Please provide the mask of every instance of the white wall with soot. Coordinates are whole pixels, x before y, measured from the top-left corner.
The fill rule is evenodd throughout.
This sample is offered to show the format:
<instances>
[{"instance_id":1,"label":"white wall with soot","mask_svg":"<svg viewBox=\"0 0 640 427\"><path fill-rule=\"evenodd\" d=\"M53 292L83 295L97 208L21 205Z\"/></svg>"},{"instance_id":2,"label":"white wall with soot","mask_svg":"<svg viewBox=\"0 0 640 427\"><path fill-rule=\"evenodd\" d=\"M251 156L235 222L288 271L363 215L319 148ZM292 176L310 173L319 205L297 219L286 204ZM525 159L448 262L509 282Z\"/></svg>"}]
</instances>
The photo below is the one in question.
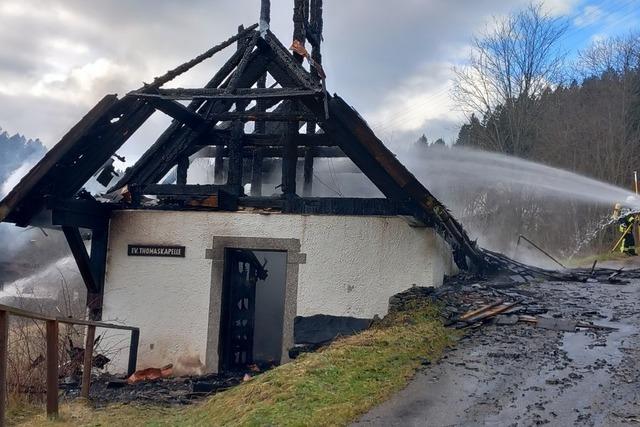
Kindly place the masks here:
<instances>
[{"instance_id":1,"label":"white wall with soot","mask_svg":"<svg viewBox=\"0 0 640 427\"><path fill-rule=\"evenodd\" d=\"M105 288L103 319L140 327L141 331L138 368L157 367L187 359L205 361L209 312L209 298L212 285L212 261L205 256L206 250L211 248L214 236L298 239L307 261L299 266L297 306L297 315L304 316L323 314L369 318L387 314L389 297L412 286L440 286L444 274L451 274L455 269L448 245L430 228L412 228L400 217L346 216L270 214L251 212L207 212L135 211L114 211L110 226L109 247ZM128 244L153 245L178 245L186 247L186 258L144 257L127 256ZM125 371L127 355L126 334L109 332L105 344L123 349L114 359L114 371Z\"/></svg>"}]
</instances>

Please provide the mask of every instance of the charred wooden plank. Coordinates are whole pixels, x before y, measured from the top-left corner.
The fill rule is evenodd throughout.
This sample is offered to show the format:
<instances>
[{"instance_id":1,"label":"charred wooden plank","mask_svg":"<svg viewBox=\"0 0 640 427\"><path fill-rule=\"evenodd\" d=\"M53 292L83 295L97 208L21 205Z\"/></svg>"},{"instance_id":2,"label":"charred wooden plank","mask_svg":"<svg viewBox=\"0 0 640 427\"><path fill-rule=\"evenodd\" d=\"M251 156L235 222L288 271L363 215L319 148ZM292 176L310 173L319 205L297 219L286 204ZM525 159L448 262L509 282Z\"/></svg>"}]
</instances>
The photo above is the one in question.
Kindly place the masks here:
<instances>
[{"instance_id":1,"label":"charred wooden plank","mask_svg":"<svg viewBox=\"0 0 640 427\"><path fill-rule=\"evenodd\" d=\"M232 188L232 192L236 194L242 194L243 152L242 148L244 133L244 124L237 120L232 127L232 133L229 146L229 164L227 184Z\"/></svg>"},{"instance_id":2,"label":"charred wooden plank","mask_svg":"<svg viewBox=\"0 0 640 427\"><path fill-rule=\"evenodd\" d=\"M0 204L0 221L8 220L26 225L30 219L30 213L22 213L21 210L33 211L36 209L28 209L27 205L37 205L39 209L43 204L37 200L42 196L43 187L49 186L56 171L56 165L72 155L78 144L82 143L83 139L112 109L118 100L116 95L107 95L99 102L53 147L46 153L44 157L9 193Z\"/></svg>"},{"instance_id":3,"label":"charred wooden plank","mask_svg":"<svg viewBox=\"0 0 640 427\"><path fill-rule=\"evenodd\" d=\"M184 124L195 130L198 129L208 121L199 114L188 109L188 108L177 102L161 98L150 98L149 101L155 108L161 111L175 120Z\"/></svg>"},{"instance_id":4,"label":"charred wooden plank","mask_svg":"<svg viewBox=\"0 0 640 427\"><path fill-rule=\"evenodd\" d=\"M273 34L270 31L265 38L269 46L275 55L276 60L283 64L283 68L287 74L297 82L299 87L304 87L308 89L319 89L320 87L316 79L308 72L294 58Z\"/></svg>"},{"instance_id":5,"label":"charred wooden plank","mask_svg":"<svg viewBox=\"0 0 640 427\"><path fill-rule=\"evenodd\" d=\"M129 95L148 98L158 98L172 100L259 100L277 100L306 97L316 97L324 95L322 91L311 89L293 89L271 88L256 88L238 89L232 93L224 89L212 88L203 88L193 89L178 88L174 89L161 89L153 93L134 92Z\"/></svg>"},{"instance_id":6,"label":"charred wooden plank","mask_svg":"<svg viewBox=\"0 0 640 427\"><path fill-rule=\"evenodd\" d=\"M238 202L239 206L263 209L282 209L284 205L284 200L280 197L266 197L242 197L238 198Z\"/></svg>"},{"instance_id":7,"label":"charred wooden plank","mask_svg":"<svg viewBox=\"0 0 640 427\"><path fill-rule=\"evenodd\" d=\"M201 185L155 184L147 184L149 185L137 186L132 186L132 190L137 191L141 194L146 195L169 196L203 196L216 195L221 190L227 190L230 188L225 185Z\"/></svg>"},{"instance_id":8,"label":"charred wooden plank","mask_svg":"<svg viewBox=\"0 0 640 427\"><path fill-rule=\"evenodd\" d=\"M306 148L304 156L303 177L303 196L308 197L312 195L313 178L314 158L314 150L310 148ZM306 132L308 136L315 136L316 128L316 122L308 122ZM324 134L319 136L325 136Z\"/></svg>"},{"instance_id":9,"label":"charred wooden plank","mask_svg":"<svg viewBox=\"0 0 640 427\"><path fill-rule=\"evenodd\" d=\"M322 64L322 58L321 49L323 26L323 0L311 0L310 7L310 18L309 27L306 34L307 38L312 46L311 59L318 64ZM319 80L322 79L315 67L313 67L312 71L315 77Z\"/></svg>"},{"instance_id":10,"label":"charred wooden plank","mask_svg":"<svg viewBox=\"0 0 640 427\"><path fill-rule=\"evenodd\" d=\"M145 89L152 91L159 88L166 83L189 70L217 53L241 39L251 34L259 25L255 24L233 36L221 43L211 48L202 54L189 61L184 63L163 75L154 79L153 83L145 86Z\"/></svg>"},{"instance_id":11,"label":"charred wooden plank","mask_svg":"<svg viewBox=\"0 0 640 427\"><path fill-rule=\"evenodd\" d=\"M282 150L282 155L283 159L282 164L282 190L285 196L290 196L295 195L296 191L297 159L297 147L295 144L295 136L298 132L298 126L295 122L288 125L287 131L283 136L284 146Z\"/></svg>"},{"instance_id":12,"label":"charred wooden plank","mask_svg":"<svg viewBox=\"0 0 640 427\"><path fill-rule=\"evenodd\" d=\"M258 112L265 112L267 109L267 102L265 102L265 98L258 98L256 101L256 105L255 110ZM266 122L262 121L256 121L255 126L254 133L259 134L266 134ZM257 89L262 91L266 89L267 74L265 72L259 79L257 83ZM235 92L238 93L238 91Z\"/></svg>"},{"instance_id":13,"label":"charred wooden plank","mask_svg":"<svg viewBox=\"0 0 640 427\"><path fill-rule=\"evenodd\" d=\"M246 158L252 158L255 150L261 150L263 159L272 158L283 158L284 154L285 156L286 146L282 148L270 147L259 148L243 147L243 156ZM343 158L348 156L338 147L317 147L313 149L313 156L316 158ZM304 158L306 153L306 148L296 148L295 152L296 158ZM228 155L229 151L225 149L224 153Z\"/></svg>"},{"instance_id":14,"label":"charred wooden plank","mask_svg":"<svg viewBox=\"0 0 640 427\"><path fill-rule=\"evenodd\" d=\"M283 212L289 213L310 214L351 215L372 215L387 216L412 215L416 210L409 204L384 198L327 198L323 197L313 198L303 197L287 200L284 205ZM243 203L242 198L239 203Z\"/></svg>"},{"instance_id":15,"label":"charred wooden plank","mask_svg":"<svg viewBox=\"0 0 640 427\"><path fill-rule=\"evenodd\" d=\"M262 185L263 163L263 154L262 149L258 148L253 151L252 164L251 189L251 196L262 196Z\"/></svg>"},{"instance_id":16,"label":"charred wooden plank","mask_svg":"<svg viewBox=\"0 0 640 427\"><path fill-rule=\"evenodd\" d=\"M303 113L296 112L286 113L262 112L252 111L254 112L230 112L215 114L211 115L210 119L216 122L221 121L231 121L240 120L245 122L252 121L264 121L287 122L303 122L315 119L315 116Z\"/></svg>"},{"instance_id":17,"label":"charred wooden plank","mask_svg":"<svg viewBox=\"0 0 640 427\"><path fill-rule=\"evenodd\" d=\"M194 144L201 144L211 137L205 133L192 132L188 129L185 131L181 132L162 146L162 150L158 150L153 157L147 158L138 175L135 182L143 184L157 182L172 169L177 160L178 156L194 152ZM254 51L251 56L251 59L244 72L238 82L239 87L249 87L253 85L267 69L267 65L272 59L268 52ZM220 114L229 109L232 104L232 101L215 101L210 108L211 113L207 117L217 114Z\"/></svg>"},{"instance_id":18,"label":"charred wooden plank","mask_svg":"<svg viewBox=\"0 0 640 427\"><path fill-rule=\"evenodd\" d=\"M146 101L125 97L118 102L110 116L105 118L105 122L109 123L108 127L98 132L88 135L86 143L78 153L76 158L59 165L63 167L73 167L76 173L69 175L68 170L62 169L55 190L54 194L60 197L70 197L75 194L108 159L142 126L155 110Z\"/></svg>"},{"instance_id":19,"label":"charred wooden plank","mask_svg":"<svg viewBox=\"0 0 640 427\"><path fill-rule=\"evenodd\" d=\"M174 121L136 163L109 191L113 191L126 185L131 182L142 182L146 181L146 172L149 165L157 161L157 158L162 156L167 146L175 141L185 137L188 131L184 129L184 124L178 121ZM221 85L237 65L243 56L244 51L236 51L228 61L224 64L207 84L204 88L216 88ZM203 112L208 111L210 105L201 100L193 100L187 107L190 111L194 112L198 111Z\"/></svg>"},{"instance_id":20,"label":"charred wooden plank","mask_svg":"<svg viewBox=\"0 0 640 427\"><path fill-rule=\"evenodd\" d=\"M270 0L261 0L261 6L260 17L261 29L263 24L264 23L268 26L270 22Z\"/></svg>"},{"instance_id":21,"label":"charred wooden plank","mask_svg":"<svg viewBox=\"0 0 640 427\"><path fill-rule=\"evenodd\" d=\"M296 146L302 147L335 147L339 145L328 135L324 134L298 134L294 136ZM254 134L246 134L244 138L244 147L283 147L282 135L272 134ZM212 129L209 134L213 137L210 141L206 141L200 148L211 146L224 146L229 144L230 134L230 130Z\"/></svg>"},{"instance_id":22,"label":"charred wooden plank","mask_svg":"<svg viewBox=\"0 0 640 427\"><path fill-rule=\"evenodd\" d=\"M108 225L105 224L101 227L93 227L91 238L90 261L90 267L95 284L97 288L97 292L87 292L86 305L89 310L89 320L102 320L102 315L103 301L107 259L108 247Z\"/></svg>"},{"instance_id":23,"label":"charred wooden plank","mask_svg":"<svg viewBox=\"0 0 640 427\"><path fill-rule=\"evenodd\" d=\"M475 242L471 241L462 227L449 213L446 208L406 169L375 135L362 118L347 104L337 96L329 98L328 102L330 114L330 118L321 124L326 133L333 134L336 139L340 141L340 146L352 160L387 197L399 200L412 200L437 226L439 231L455 250L459 250L473 262L476 267L482 269L486 264L484 257L476 246ZM323 106L307 102L307 106L319 114L324 110ZM463 256L458 259L463 264Z\"/></svg>"},{"instance_id":24,"label":"charred wooden plank","mask_svg":"<svg viewBox=\"0 0 640 427\"><path fill-rule=\"evenodd\" d=\"M73 227L63 226L62 229L66 238L67 242L78 267L80 273L88 292L94 294L101 292L98 284L93 275L90 259L81 235L77 227Z\"/></svg>"},{"instance_id":25,"label":"charred wooden plank","mask_svg":"<svg viewBox=\"0 0 640 427\"><path fill-rule=\"evenodd\" d=\"M214 184L222 184L224 177L224 147L217 147L216 152L214 166Z\"/></svg>"},{"instance_id":26,"label":"charred wooden plank","mask_svg":"<svg viewBox=\"0 0 640 427\"><path fill-rule=\"evenodd\" d=\"M181 156L178 162L177 167L177 176L176 181L178 185L186 185L188 176L188 170L190 163L188 156Z\"/></svg>"},{"instance_id":27,"label":"charred wooden plank","mask_svg":"<svg viewBox=\"0 0 640 427\"><path fill-rule=\"evenodd\" d=\"M109 206L94 201L73 199L58 199L46 197L46 207L52 211L52 225L84 228L93 229L100 229L104 228L108 225L111 209Z\"/></svg>"},{"instance_id":28,"label":"charred wooden plank","mask_svg":"<svg viewBox=\"0 0 640 427\"><path fill-rule=\"evenodd\" d=\"M168 188L166 189L150 186L148 192L146 187L137 188L136 191L142 194L163 193L158 195L159 202L153 206L136 205L127 206L127 209L162 210L192 210L215 211L223 210L228 211L233 211L237 210L237 202L238 196L230 192L231 188L227 186L199 186L202 187L209 187L209 189L190 189L184 188L174 189ZM166 187L176 187L172 185L166 185ZM192 194L182 194L182 192Z\"/></svg>"},{"instance_id":29,"label":"charred wooden plank","mask_svg":"<svg viewBox=\"0 0 640 427\"><path fill-rule=\"evenodd\" d=\"M236 70L230 79L226 89L228 93L232 93L239 87L238 84L240 79L243 74L246 67L251 57L253 50L256 46L259 37L259 33L255 33L248 44L244 48L244 52L242 57L238 65Z\"/></svg>"},{"instance_id":30,"label":"charred wooden plank","mask_svg":"<svg viewBox=\"0 0 640 427\"><path fill-rule=\"evenodd\" d=\"M305 0L294 0L293 23L294 23L293 38L294 41L297 41L304 45L306 39L305 22ZM303 57L296 53L293 54L295 61L301 64L303 61Z\"/></svg>"}]
</instances>

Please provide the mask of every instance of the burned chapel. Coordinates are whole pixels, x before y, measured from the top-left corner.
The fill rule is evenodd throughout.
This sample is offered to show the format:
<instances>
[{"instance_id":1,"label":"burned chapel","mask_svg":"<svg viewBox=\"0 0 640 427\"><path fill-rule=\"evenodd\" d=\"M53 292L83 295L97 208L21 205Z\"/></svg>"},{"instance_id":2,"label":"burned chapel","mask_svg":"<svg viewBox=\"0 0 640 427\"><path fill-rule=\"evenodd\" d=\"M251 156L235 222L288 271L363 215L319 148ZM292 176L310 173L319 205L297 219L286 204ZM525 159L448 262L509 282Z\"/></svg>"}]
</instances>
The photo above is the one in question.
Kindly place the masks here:
<instances>
[{"instance_id":1,"label":"burned chapel","mask_svg":"<svg viewBox=\"0 0 640 427\"><path fill-rule=\"evenodd\" d=\"M140 327L139 367L162 366L186 357L199 360L205 373L239 369L258 363L285 363L297 345L316 344L367 325L375 317L387 314L389 297L413 286L439 286L445 276L478 263L482 254L447 210L399 161L374 133L363 118L340 95L328 93L321 52L323 23L322 0L294 0L292 42L285 45L270 31L270 1L263 0L259 23L243 28L220 44L124 96L105 95L0 202L0 220L22 227L33 225L62 229L87 289L88 317ZM378 189L382 197L328 197L317 192L317 159L345 159ZM118 174L113 165L123 144L157 111L173 120L148 150L125 172ZM229 58L200 88L175 88L166 84L225 49ZM212 181L194 183L190 169L200 159L209 159ZM93 179L105 185L102 193L88 191L86 183ZM114 359L112 371L125 371L126 356Z\"/></svg>"}]
</instances>

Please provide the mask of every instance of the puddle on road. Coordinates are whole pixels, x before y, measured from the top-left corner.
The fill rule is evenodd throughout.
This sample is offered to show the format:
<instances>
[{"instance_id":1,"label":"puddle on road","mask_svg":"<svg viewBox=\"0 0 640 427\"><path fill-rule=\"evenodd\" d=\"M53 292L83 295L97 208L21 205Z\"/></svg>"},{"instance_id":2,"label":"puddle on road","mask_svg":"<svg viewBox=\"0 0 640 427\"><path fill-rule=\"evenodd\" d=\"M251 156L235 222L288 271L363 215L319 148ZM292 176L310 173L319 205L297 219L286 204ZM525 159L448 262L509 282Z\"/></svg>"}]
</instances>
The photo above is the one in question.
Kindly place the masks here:
<instances>
[{"instance_id":1,"label":"puddle on road","mask_svg":"<svg viewBox=\"0 0 640 427\"><path fill-rule=\"evenodd\" d=\"M581 329L576 332L564 332L561 348L572 361L573 367L578 368L592 366L599 360L606 360L608 364L615 365L621 362L624 355L619 348L624 346L625 340L635 333L635 328L631 325L619 322L611 322L610 320L612 313L607 310L600 310L608 319L600 319L596 323L600 325L619 329L616 331L594 331Z\"/></svg>"}]
</instances>

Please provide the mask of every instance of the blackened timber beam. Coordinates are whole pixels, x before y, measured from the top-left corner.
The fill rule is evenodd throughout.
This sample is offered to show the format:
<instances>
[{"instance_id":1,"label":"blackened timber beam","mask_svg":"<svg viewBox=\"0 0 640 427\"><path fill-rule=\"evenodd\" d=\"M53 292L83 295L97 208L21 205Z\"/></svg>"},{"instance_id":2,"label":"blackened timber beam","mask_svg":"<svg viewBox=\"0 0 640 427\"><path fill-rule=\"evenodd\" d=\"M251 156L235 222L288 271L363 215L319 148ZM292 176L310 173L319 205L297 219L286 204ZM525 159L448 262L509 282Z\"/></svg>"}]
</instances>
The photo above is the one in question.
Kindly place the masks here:
<instances>
[{"instance_id":1,"label":"blackened timber beam","mask_svg":"<svg viewBox=\"0 0 640 427\"><path fill-rule=\"evenodd\" d=\"M294 136L295 144L300 147L335 147L339 145L326 134L299 134ZM283 147L282 135L270 134L265 135L253 133L254 134L246 134L244 138L244 147ZM226 130L212 129L209 134L214 137L211 141L207 141L200 147L213 146L227 146L230 138L230 131Z\"/></svg>"},{"instance_id":2,"label":"blackened timber beam","mask_svg":"<svg viewBox=\"0 0 640 427\"><path fill-rule=\"evenodd\" d=\"M243 191L242 186L243 160L243 152L242 148L244 132L244 124L240 121L235 121L232 127L232 133L229 145L229 163L227 184L231 187L234 194L242 194Z\"/></svg>"},{"instance_id":3,"label":"blackened timber beam","mask_svg":"<svg viewBox=\"0 0 640 427\"><path fill-rule=\"evenodd\" d=\"M487 266L484 257L475 242L471 241L463 227L452 217L447 209L396 159L394 155L376 136L359 114L340 98L336 95L330 98L328 103L331 119L324 123L328 132L340 132L339 127L351 135L352 144L341 144L342 148L380 190L392 198L412 200L436 225L437 229L441 234L452 246L454 250L467 256L477 268L482 269ZM459 268L466 268L466 262L459 262ZM384 184L385 189L381 188L383 182L391 180L391 185ZM341 141L350 141L347 136ZM348 150L353 150L351 155Z\"/></svg>"},{"instance_id":4,"label":"blackened timber beam","mask_svg":"<svg viewBox=\"0 0 640 427\"><path fill-rule=\"evenodd\" d=\"M277 209L281 210L284 206L284 200L279 197L266 197L242 197L238 198L238 205L244 207L256 208L261 209Z\"/></svg>"},{"instance_id":5,"label":"blackened timber beam","mask_svg":"<svg viewBox=\"0 0 640 427\"><path fill-rule=\"evenodd\" d=\"M239 50L244 48L244 53L239 63L235 72L231 76L227 85L226 90L230 93L234 92L239 86L238 84L250 59L259 37L259 33L255 33L247 45L244 47L240 45L238 46Z\"/></svg>"},{"instance_id":6,"label":"blackened timber beam","mask_svg":"<svg viewBox=\"0 0 640 427\"><path fill-rule=\"evenodd\" d=\"M261 5L260 20L261 30L265 30L268 29L270 22L270 0L261 0ZM266 29L265 27L266 24Z\"/></svg>"},{"instance_id":7,"label":"blackened timber beam","mask_svg":"<svg viewBox=\"0 0 640 427\"><path fill-rule=\"evenodd\" d=\"M304 154L303 177L303 196L308 197L312 196L313 179L314 157L313 148L306 148ZM316 122L308 122L306 131L308 136L315 136L316 128Z\"/></svg>"},{"instance_id":8,"label":"blackened timber beam","mask_svg":"<svg viewBox=\"0 0 640 427\"><path fill-rule=\"evenodd\" d=\"M406 203L385 198L351 198L341 197L337 198L319 197L298 197L286 199L279 197L239 197L238 206L262 209L276 209L286 213L309 214L342 215L366 215L389 216L414 216L416 209L411 203Z\"/></svg>"},{"instance_id":9,"label":"blackened timber beam","mask_svg":"<svg viewBox=\"0 0 640 427\"><path fill-rule=\"evenodd\" d=\"M297 146L295 144L295 137L298 133L298 127L297 123L290 123L285 134L283 136L284 146L282 150L282 191L285 196L294 196L296 192L297 158L298 158Z\"/></svg>"},{"instance_id":10,"label":"blackened timber beam","mask_svg":"<svg viewBox=\"0 0 640 427\"><path fill-rule=\"evenodd\" d=\"M408 204L384 198L330 198L320 197L316 198L303 197L285 200L283 207L283 212L287 213L310 214L352 215L371 215L388 216L411 215L416 211ZM242 205L242 198L240 202Z\"/></svg>"},{"instance_id":11,"label":"blackened timber beam","mask_svg":"<svg viewBox=\"0 0 640 427\"><path fill-rule=\"evenodd\" d=\"M262 196L262 185L263 163L263 150L260 148L253 150L252 163L251 190L251 196Z\"/></svg>"},{"instance_id":12,"label":"blackened timber beam","mask_svg":"<svg viewBox=\"0 0 640 427\"><path fill-rule=\"evenodd\" d=\"M294 27L293 36L293 40L299 42L304 45L306 39L305 30L305 0L294 0L293 21ZM295 52L294 56L296 63L297 61L300 65L303 61L303 57Z\"/></svg>"},{"instance_id":13,"label":"blackened timber beam","mask_svg":"<svg viewBox=\"0 0 640 427\"><path fill-rule=\"evenodd\" d=\"M291 122L303 122L315 119L315 116L304 113L293 112L289 113L261 112L254 111L252 112L239 112L230 112L215 114L211 115L210 119L216 122L219 121L231 121L240 120L244 122L257 121Z\"/></svg>"},{"instance_id":14,"label":"blackened timber beam","mask_svg":"<svg viewBox=\"0 0 640 427\"><path fill-rule=\"evenodd\" d=\"M308 197L312 195L313 182L313 178L314 172L313 173L314 163L314 157L313 153L314 149L310 148L304 149L303 181L303 196Z\"/></svg>"},{"instance_id":15,"label":"blackened timber beam","mask_svg":"<svg viewBox=\"0 0 640 427\"><path fill-rule=\"evenodd\" d=\"M205 196L218 194L217 193L221 190L229 191L229 186L225 185L198 185L194 184L188 185L162 184L147 184L149 185L137 186L131 186L132 191L136 191L143 195L170 196Z\"/></svg>"},{"instance_id":16,"label":"blackened timber beam","mask_svg":"<svg viewBox=\"0 0 640 427\"><path fill-rule=\"evenodd\" d=\"M309 0L303 0L303 5L304 21L305 33L308 28L309 18Z\"/></svg>"},{"instance_id":17,"label":"blackened timber beam","mask_svg":"<svg viewBox=\"0 0 640 427\"><path fill-rule=\"evenodd\" d=\"M47 208L52 211L52 225L74 227L79 228L98 229L105 228L108 224L110 213L110 207L95 201L72 199L59 199L48 197L46 203Z\"/></svg>"},{"instance_id":18,"label":"blackened timber beam","mask_svg":"<svg viewBox=\"0 0 640 427\"><path fill-rule=\"evenodd\" d=\"M310 21L309 28L306 35L312 46L312 50L311 54L313 61L321 65L322 61L321 49L323 26L323 0L310 0Z\"/></svg>"},{"instance_id":19,"label":"blackened timber beam","mask_svg":"<svg viewBox=\"0 0 640 427\"><path fill-rule=\"evenodd\" d=\"M188 174L188 170L190 163L188 156L181 156L178 162L177 167L177 176L176 181L178 185L186 185L187 181Z\"/></svg>"},{"instance_id":20,"label":"blackened timber beam","mask_svg":"<svg viewBox=\"0 0 640 427\"><path fill-rule=\"evenodd\" d=\"M199 210L216 211L220 210L233 211L237 210L237 203L238 195L233 193L234 189L227 185L185 185L159 184L152 184L154 185L131 186L132 196L138 198L144 195L153 195L158 197L158 202L152 206L147 206L139 204L134 204L126 207L131 209L184 210Z\"/></svg>"},{"instance_id":21,"label":"blackened timber beam","mask_svg":"<svg viewBox=\"0 0 640 427\"><path fill-rule=\"evenodd\" d=\"M266 121L256 121L255 126L254 133L259 134L266 134ZM265 112L267 109L267 104L264 98L256 99L256 112ZM257 83L257 89L262 90L266 89L267 74L265 72L260 78ZM238 93L238 91L235 92Z\"/></svg>"},{"instance_id":22,"label":"blackened timber beam","mask_svg":"<svg viewBox=\"0 0 640 427\"><path fill-rule=\"evenodd\" d=\"M283 63L283 69L297 84L292 87L304 87L310 89L317 89L321 87L313 76L303 68L300 62L296 61L291 53L281 43L273 33L269 32L265 38L266 42L274 53L277 59Z\"/></svg>"},{"instance_id":23,"label":"blackened timber beam","mask_svg":"<svg viewBox=\"0 0 640 427\"><path fill-rule=\"evenodd\" d=\"M369 154L365 148L353 140L353 133L338 120L331 118L319 124L327 134L331 136L334 141L338 142L341 148L372 181L385 196L395 199L406 199L407 195L398 184L388 175L377 161ZM299 64L295 63L281 64L275 61L269 65L269 71L278 82L284 87L299 87L303 82L305 74ZM306 99L300 101L318 117L324 117L325 111L323 103L313 100ZM275 38L271 45L274 50L280 52L284 49ZM279 58L285 56L280 54Z\"/></svg>"},{"instance_id":24,"label":"blackened timber beam","mask_svg":"<svg viewBox=\"0 0 640 427\"><path fill-rule=\"evenodd\" d=\"M157 182L169 172L175 165L179 156L193 150L194 145L201 144L209 139L208 133L187 132L185 135L179 137L174 141L163 146L163 150L157 152L154 157L146 159L145 164L141 166L142 170L141 179L137 179L133 182L143 183L147 184ZM263 53L259 48L258 51L254 51L248 64L238 83L238 87L250 87L266 72L268 63L273 59L268 50ZM207 117L227 111L228 111L232 103L231 101L217 101L211 104L210 113Z\"/></svg>"},{"instance_id":25,"label":"blackened timber beam","mask_svg":"<svg viewBox=\"0 0 640 427\"><path fill-rule=\"evenodd\" d=\"M180 143L187 138L192 139L193 137L180 121L174 120L174 121L136 163L109 191L113 191L123 187L131 182L145 182L154 181L157 172L154 167L166 157L165 154L169 147ZM238 64L244 55L244 51L236 51L205 86L205 88L216 88L224 83L225 80ZM206 102L202 100L196 100L189 103L187 107L190 111L203 113L211 110L213 102ZM257 65L258 68L265 65Z\"/></svg>"},{"instance_id":26,"label":"blackened timber beam","mask_svg":"<svg viewBox=\"0 0 640 427\"><path fill-rule=\"evenodd\" d=\"M190 110L178 102L160 98L150 98L149 101L155 108L176 120L188 126L192 129L199 129L207 120L196 112Z\"/></svg>"},{"instance_id":27,"label":"blackened timber beam","mask_svg":"<svg viewBox=\"0 0 640 427\"><path fill-rule=\"evenodd\" d=\"M253 121L299 122L314 120L315 116L303 113L294 112L288 113L282 113L251 111L246 111L224 112L212 114L205 118L199 114L190 110L178 102L159 98L152 98L148 101L159 110L195 130L200 129L203 124L211 122L211 129L215 123L240 120L244 122Z\"/></svg>"},{"instance_id":28,"label":"blackened timber beam","mask_svg":"<svg viewBox=\"0 0 640 427\"><path fill-rule=\"evenodd\" d=\"M256 88L238 89L231 93L224 89L211 88L191 89L175 88L177 89L161 89L153 93L134 92L129 95L148 98L158 98L172 100L254 100L262 99L271 100L278 100L305 97L318 97L323 95L323 92L315 89L293 89L271 88Z\"/></svg>"},{"instance_id":29,"label":"blackened timber beam","mask_svg":"<svg viewBox=\"0 0 640 427\"><path fill-rule=\"evenodd\" d=\"M224 147L216 147L216 151L214 165L214 184L222 184L224 180Z\"/></svg>"},{"instance_id":30,"label":"blackened timber beam","mask_svg":"<svg viewBox=\"0 0 640 427\"><path fill-rule=\"evenodd\" d=\"M114 106L119 102L116 95L107 95L99 102L50 150L46 153L42 161L25 176L7 195L0 206L0 221L4 221L11 213L10 221L26 225L33 214L39 210L42 204L38 200L40 193L37 199L28 195L41 192L39 188L49 184L56 169L55 165L73 154L74 149Z\"/></svg>"},{"instance_id":31,"label":"blackened timber beam","mask_svg":"<svg viewBox=\"0 0 640 427\"><path fill-rule=\"evenodd\" d=\"M327 135L323 134L299 134L294 135L295 145L303 147L335 147L339 145ZM246 145L259 147L266 146L282 146L282 140L275 135L257 135L253 134L246 136Z\"/></svg>"},{"instance_id":32,"label":"blackened timber beam","mask_svg":"<svg viewBox=\"0 0 640 427\"><path fill-rule=\"evenodd\" d=\"M387 198L399 200L408 199L408 195L403 190L401 186L388 174L380 163L364 146L354 139L354 131L337 118L331 117L320 125L324 131L339 143L341 149ZM314 102L309 102L306 106L318 114L324 114L324 107L322 103Z\"/></svg>"},{"instance_id":33,"label":"blackened timber beam","mask_svg":"<svg viewBox=\"0 0 640 427\"><path fill-rule=\"evenodd\" d=\"M102 320L102 314L103 301L108 245L108 226L94 228L91 235L90 264L91 271L97 288L97 292L87 292L86 304L89 312L89 320Z\"/></svg>"},{"instance_id":34,"label":"blackened timber beam","mask_svg":"<svg viewBox=\"0 0 640 427\"><path fill-rule=\"evenodd\" d=\"M83 240L79 230L77 227L73 227L63 226L62 229L70 249L75 260L88 292L95 294L100 292L100 289L93 275L90 259Z\"/></svg>"},{"instance_id":35,"label":"blackened timber beam","mask_svg":"<svg viewBox=\"0 0 640 427\"><path fill-rule=\"evenodd\" d=\"M153 83L145 86L147 90L152 91L159 88L166 83L181 75L210 57L241 39L251 34L259 25L255 24L233 36L221 43L211 48L202 54L191 60L169 71L164 75L154 79Z\"/></svg>"},{"instance_id":36,"label":"blackened timber beam","mask_svg":"<svg viewBox=\"0 0 640 427\"><path fill-rule=\"evenodd\" d=\"M244 158L251 159L256 150L260 150L262 155L263 159L272 158L283 158L285 154L286 146L281 147L252 147L242 146L242 154ZM348 156L338 147L317 147L312 149L313 158L344 158ZM304 158L306 153L307 149L303 148L299 148L294 145L296 158ZM225 148L221 150L223 157L231 157L231 148Z\"/></svg>"},{"instance_id":37,"label":"blackened timber beam","mask_svg":"<svg viewBox=\"0 0 640 427\"><path fill-rule=\"evenodd\" d=\"M105 117L104 128L88 135L88 142L78 154L78 160L69 164L60 164L60 169L64 171L56 186L55 195L59 197L72 197L91 177L147 120L154 113L154 108L145 101L125 97L116 105L111 117ZM73 167L76 173L68 173L64 166Z\"/></svg>"}]
</instances>

